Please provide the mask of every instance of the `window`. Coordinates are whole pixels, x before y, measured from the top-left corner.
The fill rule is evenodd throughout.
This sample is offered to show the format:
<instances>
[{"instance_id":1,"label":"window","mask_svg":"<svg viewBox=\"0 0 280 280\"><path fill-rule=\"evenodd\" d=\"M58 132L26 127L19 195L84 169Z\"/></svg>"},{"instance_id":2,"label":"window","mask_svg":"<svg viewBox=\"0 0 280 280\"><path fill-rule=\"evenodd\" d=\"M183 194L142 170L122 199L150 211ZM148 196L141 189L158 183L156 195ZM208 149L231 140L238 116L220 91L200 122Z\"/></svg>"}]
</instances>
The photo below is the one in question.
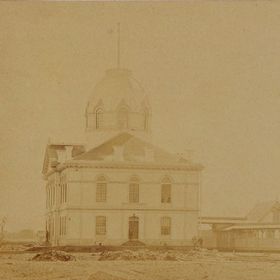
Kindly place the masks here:
<instances>
[{"instance_id":1,"label":"window","mask_svg":"<svg viewBox=\"0 0 280 280\"><path fill-rule=\"evenodd\" d=\"M55 203L55 187L53 182L52 185L52 195L53 193L52 200L52 205L56 204Z\"/></svg>"},{"instance_id":2,"label":"window","mask_svg":"<svg viewBox=\"0 0 280 280\"><path fill-rule=\"evenodd\" d=\"M65 178L61 177L60 192L61 192L60 199L61 205L64 201L64 179Z\"/></svg>"},{"instance_id":3,"label":"window","mask_svg":"<svg viewBox=\"0 0 280 280\"><path fill-rule=\"evenodd\" d=\"M49 203L50 209L52 206L52 189L51 182L49 182Z\"/></svg>"},{"instance_id":4,"label":"window","mask_svg":"<svg viewBox=\"0 0 280 280\"><path fill-rule=\"evenodd\" d=\"M49 220L49 224L50 236L53 237L54 235L54 218L52 217L51 216Z\"/></svg>"},{"instance_id":5,"label":"window","mask_svg":"<svg viewBox=\"0 0 280 280\"><path fill-rule=\"evenodd\" d=\"M162 217L161 220L161 235L170 235L171 233L171 218L169 217Z\"/></svg>"},{"instance_id":6,"label":"window","mask_svg":"<svg viewBox=\"0 0 280 280\"><path fill-rule=\"evenodd\" d=\"M46 207L49 208L50 206L50 201L49 198L50 200L50 195L49 184L47 184L46 187Z\"/></svg>"},{"instance_id":7,"label":"window","mask_svg":"<svg viewBox=\"0 0 280 280\"><path fill-rule=\"evenodd\" d=\"M48 189L48 203L50 209L51 206L51 189L49 184Z\"/></svg>"},{"instance_id":8,"label":"window","mask_svg":"<svg viewBox=\"0 0 280 280\"><path fill-rule=\"evenodd\" d=\"M128 112L127 108L121 108L119 111L118 116L118 120L119 128L128 128Z\"/></svg>"},{"instance_id":9,"label":"window","mask_svg":"<svg viewBox=\"0 0 280 280\"><path fill-rule=\"evenodd\" d=\"M49 227L50 235L52 238L53 234L53 230L52 217L50 217L49 220Z\"/></svg>"},{"instance_id":10,"label":"window","mask_svg":"<svg viewBox=\"0 0 280 280\"><path fill-rule=\"evenodd\" d=\"M60 217L60 221L59 232L61 236L64 235L66 235L66 216L62 216L64 217Z\"/></svg>"},{"instance_id":11,"label":"window","mask_svg":"<svg viewBox=\"0 0 280 280\"><path fill-rule=\"evenodd\" d=\"M61 176L60 187L60 203L62 204L67 202L67 183L65 174Z\"/></svg>"},{"instance_id":12,"label":"window","mask_svg":"<svg viewBox=\"0 0 280 280\"><path fill-rule=\"evenodd\" d=\"M55 204L55 185L54 180L53 180L49 181L49 182L47 186L48 190L47 198L48 202L48 206L51 207Z\"/></svg>"},{"instance_id":13,"label":"window","mask_svg":"<svg viewBox=\"0 0 280 280\"><path fill-rule=\"evenodd\" d=\"M107 183L105 177L101 176L103 177L99 177L97 181L96 190L96 202L106 202L107 190Z\"/></svg>"},{"instance_id":14,"label":"window","mask_svg":"<svg viewBox=\"0 0 280 280\"><path fill-rule=\"evenodd\" d=\"M96 110L96 129L102 128L103 126L103 120L104 122L103 114L103 110L100 108Z\"/></svg>"},{"instance_id":15,"label":"window","mask_svg":"<svg viewBox=\"0 0 280 280\"><path fill-rule=\"evenodd\" d=\"M62 235L62 217L59 217L59 235Z\"/></svg>"},{"instance_id":16,"label":"window","mask_svg":"<svg viewBox=\"0 0 280 280\"><path fill-rule=\"evenodd\" d=\"M139 183L137 178L132 178L129 185L129 202L132 203L138 203L139 201Z\"/></svg>"},{"instance_id":17,"label":"window","mask_svg":"<svg viewBox=\"0 0 280 280\"><path fill-rule=\"evenodd\" d=\"M171 203L171 183L169 179L167 178L166 178L162 181L161 188L161 202L164 203Z\"/></svg>"},{"instance_id":18,"label":"window","mask_svg":"<svg viewBox=\"0 0 280 280\"><path fill-rule=\"evenodd\" d=\"M62 203L63 197L63 187L62 182L61 180L60 187L60 205Z\"/></svg>"},{"instance_id":19,"label":"window","mask_svg":"<svg viewBox=\"0 0 280 280\"><path fill-rule=\"evenodd\" d=\"M105 235L106 233L106 217L104 216L97 216L96 219L96 235Z\"/></svg>"}]
</instances>

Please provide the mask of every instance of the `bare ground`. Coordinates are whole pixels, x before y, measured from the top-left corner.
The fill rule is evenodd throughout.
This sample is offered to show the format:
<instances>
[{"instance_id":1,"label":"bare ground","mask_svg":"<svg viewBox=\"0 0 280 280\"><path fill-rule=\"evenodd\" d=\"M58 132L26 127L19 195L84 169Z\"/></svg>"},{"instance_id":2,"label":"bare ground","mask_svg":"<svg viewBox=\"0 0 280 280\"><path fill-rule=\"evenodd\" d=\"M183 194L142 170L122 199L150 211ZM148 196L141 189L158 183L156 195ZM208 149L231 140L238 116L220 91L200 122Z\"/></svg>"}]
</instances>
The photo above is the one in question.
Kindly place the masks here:
<instances>
[{"instance_id":1,"label":"bare ground","mask_svg":"<svg viewBox=\"0 0 280 280\"><path fill-rule=\"evenodd\" d=\"M274 254L269 255L263 254L235 254L219 253L219 257L212 255L199 258L195 257L188 260L174 261L163 260L131 261L120 260L106 261L98 261L99 256L88 253L79 254L75 253L76 261L63 262L57 261L58 262L45 261L41 262L29 260L35 255L34 253L14 254L2 253L0 256L0 280L19 280L23 279L28 280L59 280L63 279L72 280L87 280L93 275L103 275L101 280L105 280L106 273L122 279L137 280L169 280L173 279L184 280L249 280L280 280L280 255ZM114 279L109 277L108 279Z\"/></svg>"}]
</instances>

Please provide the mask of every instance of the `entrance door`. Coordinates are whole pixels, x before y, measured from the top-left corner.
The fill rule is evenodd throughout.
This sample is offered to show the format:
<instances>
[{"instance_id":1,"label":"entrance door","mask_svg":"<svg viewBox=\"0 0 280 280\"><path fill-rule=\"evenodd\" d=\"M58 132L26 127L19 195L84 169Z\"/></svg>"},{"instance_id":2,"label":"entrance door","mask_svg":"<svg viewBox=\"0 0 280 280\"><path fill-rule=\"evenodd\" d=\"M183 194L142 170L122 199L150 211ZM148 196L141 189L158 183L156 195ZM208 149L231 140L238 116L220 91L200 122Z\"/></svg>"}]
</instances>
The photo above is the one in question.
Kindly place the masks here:
<instances>
[{"instance_id":1,"label":"entrance door","mask_svg":"<svg viewBox=\"0 0 280 280\"><path fill-rule=\"evenodd\" d=\"M139 227L139 218L134 215L135 216L129 217L129 240L136 240L138 239Z\"/></svg>"}]
</instances>

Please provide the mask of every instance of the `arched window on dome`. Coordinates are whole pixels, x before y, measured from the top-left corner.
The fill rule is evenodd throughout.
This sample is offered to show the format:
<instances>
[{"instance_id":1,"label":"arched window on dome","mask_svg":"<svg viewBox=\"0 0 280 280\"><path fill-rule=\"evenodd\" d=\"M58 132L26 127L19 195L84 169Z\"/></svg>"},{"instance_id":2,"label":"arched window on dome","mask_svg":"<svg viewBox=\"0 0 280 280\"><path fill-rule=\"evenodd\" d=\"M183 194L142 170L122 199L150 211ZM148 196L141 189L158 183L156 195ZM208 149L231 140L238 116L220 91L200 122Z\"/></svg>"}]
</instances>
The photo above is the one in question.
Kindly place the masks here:
<instances>
[{"instance_id":1,"label":"arched window on dome","mask_svg":"<svg viewBox=\"0 0 280 280\"><path fill-rule=\"evenodd\" d=\"M118 124L119 128L128 128L129 116L128 109L124 107L123 107L119 110L118 115Z\"/></svg>"},{"instance_id":2,"label":"arched window on dome","mask_svg":"<svg viewBox=\"0 0 280 280\"><path fill-rule=\"evenodd\" d=\"M148 110L144 110L144 130L148 130L149 126L149 114Z\"/></svg>"},{"instance_id":3,"label":"arched window on dome","mask_svg":"<svg viewBox=\"0 0 280 280\"><path fill-rule=\"evenodd\" d=\"M96 129L98 129L103 127L104 118L103 114L103 110L102 108L98 108L96 111Z\"/></svg>"}]
</instances>

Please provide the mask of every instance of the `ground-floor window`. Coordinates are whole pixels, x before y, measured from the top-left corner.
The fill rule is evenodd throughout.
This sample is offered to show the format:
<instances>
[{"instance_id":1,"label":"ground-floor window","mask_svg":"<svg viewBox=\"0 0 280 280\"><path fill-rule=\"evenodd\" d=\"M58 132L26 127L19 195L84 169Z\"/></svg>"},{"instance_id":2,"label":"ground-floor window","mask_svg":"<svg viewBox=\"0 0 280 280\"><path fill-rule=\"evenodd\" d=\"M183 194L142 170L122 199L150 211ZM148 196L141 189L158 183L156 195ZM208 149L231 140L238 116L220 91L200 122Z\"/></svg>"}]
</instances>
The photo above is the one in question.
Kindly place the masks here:
<instances>
[{"instance_id":1,"label":"ground-floor window","mask_svg":"<svg viewBox=\"0 0 280 280\"><path fill-rule=\"evenodd\" d=\"M161 235L165 235L166 236L171 234L171 218L169 217L162 217L161 220Z\"/></svg>"},{"instance_id":2,"label":"ground-floor window","mask_svg":"<svg viewBox=\"0 0 280 280\"><path fill-rule=\"evenodd\" d=\"M60 224L59 231L61 236L66 235L66 216L62 216L64 217L60 217Z\"/></svg>"},{"instance_id":3,"label":"ground-floor window","mask_svg":"<svg viewBox=\"0 0 280 280\"><path fill-rule=\"evenodd\" d=\"M50 237L53 237L54 235L54 229L55 231L54 225L55 225L53 217L50 217L49 220L48 224L49 222L49 231Z\"/></svg>"},{"instance_id":4,"label":"ground-floor window","mask_svg":"<svg viewBox=\"0 0 280 280\"><path fill-rule=\"evenodd\" d=\"M96 219L96 235L105 235L106 233L106 217L104 216L97 216Z\"/></svg>"}]
</instances>

